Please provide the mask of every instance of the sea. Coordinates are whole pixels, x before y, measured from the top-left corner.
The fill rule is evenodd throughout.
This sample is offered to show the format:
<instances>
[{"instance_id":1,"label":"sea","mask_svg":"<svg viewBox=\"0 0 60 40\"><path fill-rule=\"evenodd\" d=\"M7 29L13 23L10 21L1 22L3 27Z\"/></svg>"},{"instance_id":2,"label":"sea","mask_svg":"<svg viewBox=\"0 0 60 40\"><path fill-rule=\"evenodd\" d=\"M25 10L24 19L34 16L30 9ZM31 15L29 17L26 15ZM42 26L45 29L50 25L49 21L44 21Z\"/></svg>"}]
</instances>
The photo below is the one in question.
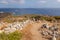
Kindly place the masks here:
<instances>
[{"instance_id":1,"label":"sea","mask_svg":"<svg viewBox=\"0 0 60 40\"><path fill-rule=\"evenodd\" d=\"M56 16L60 16L60 8L0 8L0 12L8 12L12 13L16 15L27 14L40 14L45 15Z\"/></svg>"}]
</instances>

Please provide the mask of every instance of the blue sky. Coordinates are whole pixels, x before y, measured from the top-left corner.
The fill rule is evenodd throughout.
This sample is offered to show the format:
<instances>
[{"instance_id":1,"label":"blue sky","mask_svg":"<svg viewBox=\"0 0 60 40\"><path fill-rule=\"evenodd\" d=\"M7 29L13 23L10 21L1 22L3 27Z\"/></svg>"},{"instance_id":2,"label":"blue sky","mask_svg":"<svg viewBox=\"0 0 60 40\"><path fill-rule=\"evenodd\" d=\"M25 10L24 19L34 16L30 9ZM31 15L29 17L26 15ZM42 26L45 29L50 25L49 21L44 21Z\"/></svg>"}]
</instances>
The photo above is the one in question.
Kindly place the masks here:
<instances>
[{"instance_id":1,"label":"blue sky","mask_svg":"<svg viewBox=\"0 0 60 40\"><path fill-rule=\"evenodd\" d=\"M60 0L0 0L0 8L60 8Z\"/></svg>"}]
</instances>

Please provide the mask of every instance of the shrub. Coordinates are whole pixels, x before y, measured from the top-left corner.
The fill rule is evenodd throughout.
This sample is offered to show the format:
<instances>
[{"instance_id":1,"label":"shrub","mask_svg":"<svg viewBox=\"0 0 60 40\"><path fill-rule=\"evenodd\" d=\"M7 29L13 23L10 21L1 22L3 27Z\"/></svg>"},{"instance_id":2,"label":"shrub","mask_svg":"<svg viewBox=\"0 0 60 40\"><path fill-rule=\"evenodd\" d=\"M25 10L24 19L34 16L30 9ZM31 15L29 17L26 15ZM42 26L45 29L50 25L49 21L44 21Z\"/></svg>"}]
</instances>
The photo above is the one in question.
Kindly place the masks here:
<instances>
[{"instance_id":1,"label":"shrub","mask_svg":"<svg viewBox=\"0 0 60 40\"><path fill-rule=\"evenodd\" d=\"M60 16L56 16L54 17L56 20L60 20Z\"/></svg>"}]
</instances>

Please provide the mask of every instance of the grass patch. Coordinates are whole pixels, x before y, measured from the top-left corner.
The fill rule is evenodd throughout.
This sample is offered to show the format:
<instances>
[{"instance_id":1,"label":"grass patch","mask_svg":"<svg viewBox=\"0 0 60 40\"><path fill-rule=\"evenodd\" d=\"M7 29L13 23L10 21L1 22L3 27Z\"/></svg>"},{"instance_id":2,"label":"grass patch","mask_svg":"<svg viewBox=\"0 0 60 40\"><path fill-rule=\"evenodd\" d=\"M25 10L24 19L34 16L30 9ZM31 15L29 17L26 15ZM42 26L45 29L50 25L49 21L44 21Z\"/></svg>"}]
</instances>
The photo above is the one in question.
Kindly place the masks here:
<instances>
[{"instance_id":1,"label":"grass patch","mask_svg":"<svg viewBox=\"0 0 60 40\"><path fill-rule=\"evenodd\" d=\"M5 34L5 33L0 34L0 40L20 40L22 37L22 33L21 33L17 31L14 32L9 34Z\"/></svg>"}]
</instances>

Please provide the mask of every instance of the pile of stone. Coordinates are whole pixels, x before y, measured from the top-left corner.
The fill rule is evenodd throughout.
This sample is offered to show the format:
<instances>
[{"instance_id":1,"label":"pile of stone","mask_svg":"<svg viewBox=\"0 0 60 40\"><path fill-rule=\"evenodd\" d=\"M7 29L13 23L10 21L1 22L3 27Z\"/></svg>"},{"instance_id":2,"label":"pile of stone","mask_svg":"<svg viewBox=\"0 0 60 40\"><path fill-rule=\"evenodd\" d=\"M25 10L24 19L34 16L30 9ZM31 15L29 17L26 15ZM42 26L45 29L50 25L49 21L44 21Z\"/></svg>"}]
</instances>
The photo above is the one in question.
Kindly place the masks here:
<instances>
[{"instance_id":1,"label":"pile of stone","mask_svg":"<svg viewBox=\"0 0 60 40\"><path fill-rule=\"evenodd\" d=\"M58 27L54 25L48 29L52 30L50 31L58 31Z\"/></svg>"},{"instance_id":2,"label":"pile of stone","mask_svg":"<svg viewBox=\"0 0 60 40\"><path fill-rule=\"evenodd\" d=\"M4 33L8 34L13 32L17 30L21 30L25 27L23 26L27 26L25 25L30 21L28 20L21 22L16 22L8 24L7 27L1 30L0 29L0 33L4 32Z\"/></svg>"},{"instance_id":3,"label":"pile of stone","mask_svg":"<svg viewBox=\"0 0 60 40\"><path fill-rule=\"evenodd\" d=\"M48 29L49 28L48 24L45 24L45 23L40 27L43 28L47 28Z\"/></svg>"},{"instance_id":4,"label":"pile of stone","mask_svg":"<svg viewBox=\"0 0 60 40\"><path fill-rule=\"evenodd\" d=\"M51 36L52 38L55 37L59 37L60 34L58 32L58 28L59 30L58 26L52 25L54 26L49 27L47 24L43 24L41 27L40 32L43 36ZM42 29L42 30L41 31L41 29Z\"/></svg>"}]
</instances>

